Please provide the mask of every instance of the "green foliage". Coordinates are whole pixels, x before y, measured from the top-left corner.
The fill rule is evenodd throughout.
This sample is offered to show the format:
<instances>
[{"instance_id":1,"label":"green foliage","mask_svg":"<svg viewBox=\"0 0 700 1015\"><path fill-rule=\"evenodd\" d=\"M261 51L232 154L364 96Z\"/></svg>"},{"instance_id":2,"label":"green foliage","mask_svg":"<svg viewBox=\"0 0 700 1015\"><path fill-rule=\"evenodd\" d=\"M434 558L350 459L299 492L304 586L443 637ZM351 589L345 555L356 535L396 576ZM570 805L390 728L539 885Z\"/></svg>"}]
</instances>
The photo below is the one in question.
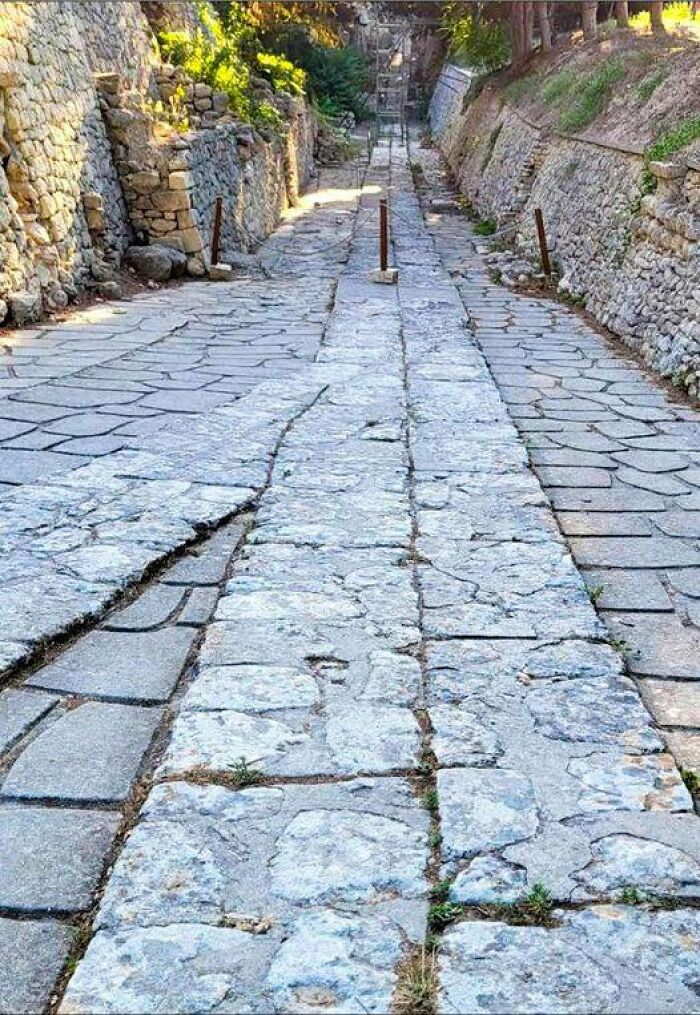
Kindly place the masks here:
<instances>
[{"instance_id":1,"label":"green foliage","mask_svg":"<svg viewBox=\"0 0 700 1015\"><path fill-rule=\"evenodd\" d=\"M204 82L217 91L224 92L228 95L232 112L243 119L249 118L252 110L249 92L250 80L250 69L243 57L243 47L250 37L250 30L243 19L237 5L231 4L226 16L219 19L204 4L197 9L203 26L191 34L185 30L161 31L158 35L158 41L162 55L166 60L183 67L187 74L196 81Z\"/></svg>"},{"instance_id":2,"label":"green foliage","mask_svg":"<svg viewBox=\"0 0 700 1015\"><path fill-rule=\"evenodd\" d=\"M504 93L508 100L515 103L521 98L533 92L539 83L539 76L535 74L530 74L518 77L511 81L504 89Z\"/></svg>"},{"instance_id":3,"label":"green foliage","mask_svg":"<svg viewBox=\"0 0 700 1015\"><path fill-rule=\"evenodd\" d=\"M695 115L679 122L676 126L662 134L645 151L645 165L642 176L642 193L647 194L653 192L656 188L658 182L648 168L648 164L653 161L665 161L700 137L700 116Z\"/></svg>"},{"instance_id":4,"label":"green foliage","mask_svg":"<svg viewBox=\"0 0 700 1015\"><path fill-rule=\"evenodd\" d=\"M546 887L540 883L536 883L527 895L517 902L510 904L502 904L496 907L496 915L516 925L535 925L548 926L552 924L552 917L553 901L550 893Z\"/></svg>"},{"instance_id":5,"label":"green foliage","mask_svg":"<svg viewBox=\"0 0 700 1015\"><path fill-rule=\"evenodd\" d=\"M688 769L681 766L679 770L683 781L690 794L694 796L700 796L700 772Z\"/></svg>"},{"instance_id":6,"label":"green foliage","mask_svg":"<svg viewBox=\"0 0 700 1015\"><path fill-rule=\"evenodd\" d=\"M692 3L688 2L675 2L665 4L663 10L663 19L664 27L667 31L680 27L687 27L693 23ZM651 26L651 19L649 10L644 10L632 16L629 21L631 27L636 30L649 30Z\"/></svg>"},{"instance_id":7,"label":"green foliage","mask_svg":"<svg viewBox=\"0 0 700 1015\"><path fill-rule=\"evenodd\" d=\"M489 73L499 70L508 63L511 53L510 39L504 22L486 20L482 17L476 17L472 11L466 10L463 4L455 3L447 3L443 15L443 31L448 35L451 55L478 71Z\"/></svg>"},{"instance_id":8,"label":"green foliage","mask_svg":"<svg viewBox=\"0 0 700 1015\"><path fill-rule=\"evenodd\" d=\"M572 90L579 80L579 76L572 68L567 68L548 78L541 90L540 97L543 102L548 105L556 105Z\"/></svg>"},{"instance_id":9,"label":"green foliage","mask_svg":"<svg viewBox=\"0 0 700 1015\"><path fill-rule=\"evenodd\" d=\"M634 93L636 98L643 103L647 102L651 96L658 87L668 76L669 70L663 68L645 77L636 87Z\"/></svg>"},{"instance_id":10,"label":"green foliage","mask_svg":"<svg viewBox=\"0 0 700 1015\"><path fill-rule=\"evenodd\" d=\"M610 57L596 68L583 82L573 98L570 105L561 116L559 123L562 130L568 132L581 130L594 120L604 109L612 90L612 86L625 76L625 66L618 57Z\"/></svg>"},{"instance_id":11,"label":"green foliage","mask_svg":"<svg viewBox=\"0 0 700 1015\"><path fill-rule=\"evenodd\" d=\"M260 71L270 82L275 91L285 91L293 95L300 96L305 93L307 76L305 71L297 67L289 60L278 54L259 52L256 56L257 67Z\"/></svg>"},{"instance_id":12,"label":"green foliage","mask_svg":"<svg viewBox=\"0 0 700 1015\"><path fill-rule=\"evenodd\" d=\"M436 812L439 804L437 790L434 788L429 788L424 794L422 799L423 805L426 809L432 812Z\"/></svg>"},{"instance_id":13,"label":"green foliage","mask_svg":"<svg viewBox=\"0 0 700 1015\"><path fill-rule=\"evenodd\" d=\"M308 88L310 94L328 116L337 116L347 111L352 112L357 120L365 119L368 114L366 94L369 83L370 73L368 60L360 51L352 47L338 49L322 46L310 46L300 57L298 61L307 74Z\"/></svg>"},{"instance_id":14,"label":"green foliage","mask_svg":"<svg viewBox=\"0 0 700 1015\"><path fill-rule=\"evenodd\" d=\"M429 907L428 914L428 926L430 930L434 932L442 930L463 914L464 906L447 901L433 904Z\"/></svg>"},{"instance_id":15,"label":"green foliage","mask_svg":"<svg viewBox=\"0 0 700 1015\"><path fill-rule=\"evenodd\" d=\"M238 788L245 788L245 787L258 784L262 778L262 774L257 770L251 767L251 765L242 755L238 760L229 765L231 782Z\"/></svg>"},{"instance_id":16,"label":"green foliage","mask_svg":"<svg viewBox=\"0 0 700 1015\"><path fill-rule=\"evenodd\" d=\"M476 235L483 236L488 236L494 234L497 229L497 223L492 219L478 220L473 226L473 231Z\"/></svg>"}]
</instances>

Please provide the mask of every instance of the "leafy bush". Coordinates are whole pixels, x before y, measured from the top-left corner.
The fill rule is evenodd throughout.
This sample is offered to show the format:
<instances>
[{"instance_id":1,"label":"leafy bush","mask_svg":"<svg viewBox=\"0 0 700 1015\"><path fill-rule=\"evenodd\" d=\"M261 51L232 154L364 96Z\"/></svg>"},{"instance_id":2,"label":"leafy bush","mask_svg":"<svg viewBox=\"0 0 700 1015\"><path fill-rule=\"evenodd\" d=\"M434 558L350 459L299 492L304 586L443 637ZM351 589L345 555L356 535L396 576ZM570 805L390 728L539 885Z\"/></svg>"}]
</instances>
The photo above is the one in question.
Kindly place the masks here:
<instances>
[{"instance_id":1,"label":"leafy bush","mask_svg":"<svg viewBox=\"0 0 700 1015\"><path fill-rule=\"evenodd\" d=\"M256 62L260 71L270 82L275 91L285 91L293 95L299 96L305 94L307 74L304 70L296 66L282 55L270 53L258 52L256 56Z\"/></svg>"},{"instance_id":2,"label":"leafy bush","mask_svg":"<svg viewBox=\"0 0 700 1015\"><path fill-rule=\"evenodd\" d=\"M199 14L203 26L190 35L186 30L162 31L157 35L161 53L166 60L183 67L187 74L195 80L204 82L217 91L224 92L228 95L232 112L242 118L248 118L252 111L249 92L250 80L250 70L241 53L247 27L233 7L226 18L220 20L202 4Z\"/></svg>"},{"instance_id":3,"label":"leafy bush","mask_svg":"<svg viewBox=\"0 0 700 1015\"><path fill-rule=\"evenodd\" d=\"M308 89L311 96L329 115L339 115L346 111L352 112L357 120L365 119L368 114L366 92L369 81L369 64L367 58L358 50L352 47L338 49L322 46L311 46L298 61L307 74Z\"/></svg>"},{"instance_id":4,"label":"leafy bush","mask_svg":"<svg viewBox=\"0 0 700 1015\"><path fill-rule=\"evenodd\" d=\"M478 71L489 73L501 69L509 62L511 51L510 40L505 23L501 21L487 21L474 15L471 11L465 13L463 5L451 3L446 5L443 17L443 29L450 39L450 50L453 56Z\"/></svg>"},{"instance_id":5,"label":"leafy bush","mask_svg":"<svg viewBox=\"0 0 700 1015\"><path fill-rule=\"evenodd\" d=\"M561 129L568 132L582 129L594 120L604 108L610 95L612 86L625 76L625 67L617 57L611 57L603 63L587 78L583 81L570 106L562 115L559 122Z\"/></svg>"},{"instance_id":6,"label":"leafy bush","mask_svg":"<svg viewBox=\"0 0 700 1015\"><path fill-rule=\"evenodd\" d=\"M561 101L573 88L579 80L579 76L572 68L567 68L551 76L542 87L540 94L542 101L549 105L554 105Z\"/></svg>"}]
</instances>

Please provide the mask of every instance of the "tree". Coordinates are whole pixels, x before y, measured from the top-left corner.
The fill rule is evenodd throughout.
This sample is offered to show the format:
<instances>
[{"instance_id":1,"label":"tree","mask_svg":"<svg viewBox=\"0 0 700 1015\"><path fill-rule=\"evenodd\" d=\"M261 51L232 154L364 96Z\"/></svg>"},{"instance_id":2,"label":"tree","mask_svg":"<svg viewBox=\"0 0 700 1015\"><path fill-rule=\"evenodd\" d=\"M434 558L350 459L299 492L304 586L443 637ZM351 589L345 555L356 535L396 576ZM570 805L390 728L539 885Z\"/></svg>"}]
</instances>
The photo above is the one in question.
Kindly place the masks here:
<instances>
[{"instance_id":1,"label":"tree","mask_svg":"<svg viewBox=\"0 0 700 1015\"><path fill-rule=\"evenodd\" d=\"M542 52L549 52L552 47L552 37L549 5L548 0L538 0L537 5L537 11L542 43Z\"/></svg>"},{"instance_id":2,"label":"tree","mask_svg":"<svg viewBox=\"0 0 700 1015\"><path fill-rule=\"evenodd\" d=\"M597 0L582 0L581 7L581 16L584 39L591 40L596 38L597 30L597 9L598 5Z\"/></svg>"},{"instance_id":3,"label":"tree","mask_svg":"<svg viewBox=\"0 0 700 1015\"><path fill-rule=\"evenodd\" d=\"M512 0L510 7L510 11L512 46L512 62L513 68L517 70L521 69L525 62L526 58L525 23L525 0Z\"/></svg>"},{"instance_id":4,"label":"tree","mask_svg":"<svg viewBox=\"0 0 700 1015\"><path fill-rule=\"evenodd\" d=\"M651 21L652 32L664 32L665 30L663 22L663 0L653 0L650 5Z\"/></svg>"},{"instance_id":5,"label":"tree","mask_svg":"<svg viewBox=\"0 0 700 1015\"><path fill-rule=\"evenodd\" d=\"M619 28L627 28L629 25L629 17L628 0L616 0L616 4L615 7L617 24Z\"/></svg>"}]
</instances>

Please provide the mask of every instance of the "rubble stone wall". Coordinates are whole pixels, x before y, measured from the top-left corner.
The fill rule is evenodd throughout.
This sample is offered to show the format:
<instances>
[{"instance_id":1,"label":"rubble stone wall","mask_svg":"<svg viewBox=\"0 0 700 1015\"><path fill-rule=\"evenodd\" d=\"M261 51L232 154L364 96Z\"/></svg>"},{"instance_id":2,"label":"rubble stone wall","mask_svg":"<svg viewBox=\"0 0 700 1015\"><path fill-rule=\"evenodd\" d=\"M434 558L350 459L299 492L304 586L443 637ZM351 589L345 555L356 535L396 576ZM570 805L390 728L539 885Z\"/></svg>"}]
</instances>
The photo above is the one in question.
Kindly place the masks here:
<instances>
[{"instance_id":1,"label":"rubble stone wall","mask_svg":"<svg viewBox=\"0 0 700 1015\"><path fill-rule=\"evenodd\" d=\"M86 286L100 287L119 264L126 248L135 241L162 242L186 251L194 273L200 274L206 265L216 196L221 193L227 203L221 249L248 249L275 229L281 210L307 185L314 171L315 120L306 102L282 96L273 97L290 124L286 138L263 137L249 126L235 123L227 108L227 97L215 94L202 83L191 83L195 127L183 136L155 122L154 106L174 68L160 67L151 29L140 2L112 0L47 0L41 3L11 2L0 4L0 319L26 323L47 310L63 307ZM178 4L174 10L185 23L189 4Z\"/></svg>"},{"instance_id":2,"label":"rubble stone wall","mask_svg":"<svg viewBox=\"0 0 700 1015\"><path fill-rule=\"evenodd\" d=\"M468 81L447 66L435 93L430 114L434 136L446 157L459 187L482 217L495 218L499 225L514 224L516 244L535 259L538 253L533 209L542 208L550 250L561 277L561 287L584 302L589 312L643 356L650 365L694 394L699 390L700 361L700 167L679 162L671 166L651 166L657 176L656 189L650 194L644 184L644 161L642 151L621 149L599 141L544 132L535 124L526 121L494 91L486 88L475 98L470 97ZM462 96L455 96L455 80L462 83Z\"/></svg>"}]
</instances>

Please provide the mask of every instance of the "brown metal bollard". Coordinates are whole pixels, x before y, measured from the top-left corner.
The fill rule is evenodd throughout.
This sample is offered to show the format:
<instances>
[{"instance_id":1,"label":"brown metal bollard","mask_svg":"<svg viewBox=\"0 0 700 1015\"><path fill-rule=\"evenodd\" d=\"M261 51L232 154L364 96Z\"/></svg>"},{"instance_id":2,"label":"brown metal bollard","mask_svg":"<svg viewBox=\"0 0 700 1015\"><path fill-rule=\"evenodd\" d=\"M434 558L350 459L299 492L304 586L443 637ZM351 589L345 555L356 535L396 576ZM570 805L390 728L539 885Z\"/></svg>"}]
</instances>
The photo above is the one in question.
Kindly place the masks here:
<instances>
[{"instance_id":1,"label":"brown metal bollard","mask_svg":"<svg viewBox=\"0 0 700 1015\"><path fill-rule=\"evenodd\" d=\"M551 275L552 273L542 212L540 208L536 208L534 212L538 237L542 267L544 271L547 275Z\"/></svg>"},{"instance_id":2,"label":"brown metal bollard","mask_svg":"<svg viewBox=\"0 0 700 1015\"><path fill-rule=\"evenodd\" d=\"M388 268L388 250L389 240L388 217L388 205L386 199L381 199L379 204L380 218L380 268L384 273Z\"/></svg>"},{"instance_id":3,"label":"brown metal bollard","mask_svg":"<svg viewBox=\"0 0 700 1015\"><path fill-rule=\"evenodd\" d=\"M217 195L215 207L211 249L211 261L212 265L218 264L221 231L222 213L223 198Z\"/></svg>"}]
</instances>

